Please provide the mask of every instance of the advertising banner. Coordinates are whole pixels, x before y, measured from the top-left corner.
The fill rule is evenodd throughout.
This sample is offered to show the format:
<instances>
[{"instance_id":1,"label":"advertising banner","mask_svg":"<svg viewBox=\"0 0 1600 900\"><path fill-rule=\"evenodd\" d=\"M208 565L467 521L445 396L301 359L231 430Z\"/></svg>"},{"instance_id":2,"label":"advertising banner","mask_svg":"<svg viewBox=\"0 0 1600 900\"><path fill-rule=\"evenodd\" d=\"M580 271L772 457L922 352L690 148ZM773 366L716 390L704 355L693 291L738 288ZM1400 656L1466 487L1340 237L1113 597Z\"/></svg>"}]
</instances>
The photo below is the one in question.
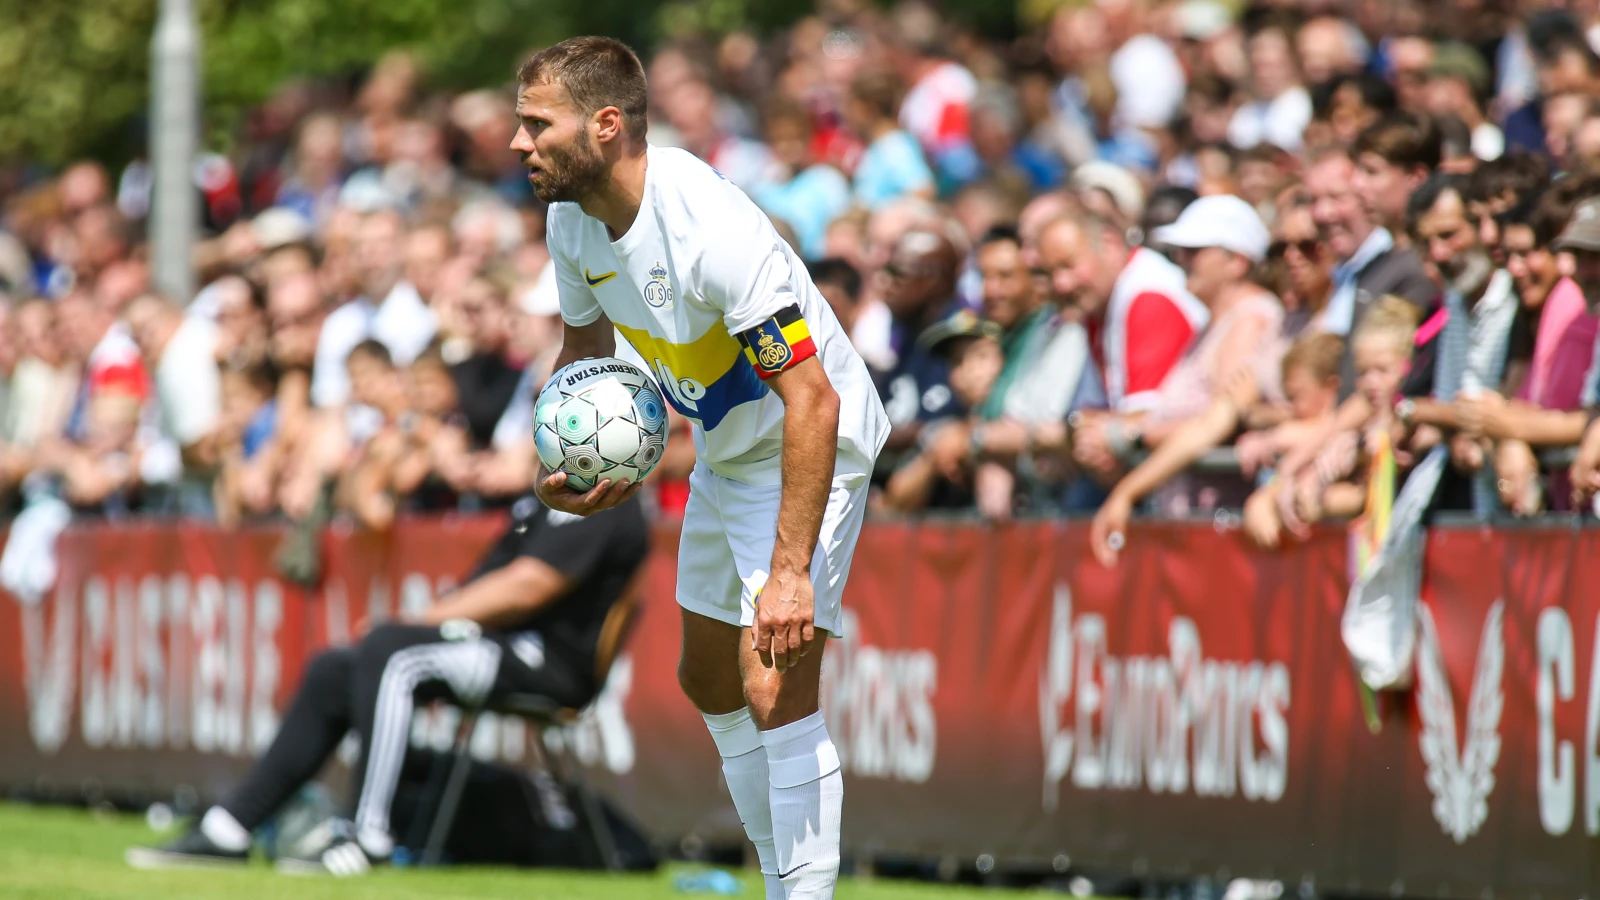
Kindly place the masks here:
<instances>
[{"instance_id":1,"label":"advertising banner","mask_svg":"<svg viewBox=\"0 0 1600 900\"><path fill-rule=\"evenodd\" d=\"M1082 523L1040 522L998 526L930 521L867 526L846 593L846 634L826 646L824 710L845 766L848 852L991 855L1000 863L1082 864L1180 876L1270 877L1327 891L1466 898L1596 896L1593 851L1600 828L1600 591L1600 531L1559 528L1433 530L1428 539L1413 689L1379 696L1379 729L1368 727L1339 627L1349 585L1347 536L1334 529L1272 554L1210 524L1140 523L1117 568L1093 561ZM405 522L387 537L333 530L324 538L325 576L313 591L282 581L271 562L282 534L176 525L78 526L61 538L58 588L36 606L0 599L0 787L35 794L218 795L269 741L306 661L323 647L350 642L370 622L429 603L469 570L501 525L490 517ZM657 838L724 840L740 835L709 736L678 688L679 612L674 602L676 526L662 523L645 585L643 614L602 695L580 723L546 738L568 743L596 780ZM528 757L526 726L488 718L474 737L478 752L512 762ZM415 741L448 743L456 716L440 709L419 712Z\"/></svg>"}]
</instances>

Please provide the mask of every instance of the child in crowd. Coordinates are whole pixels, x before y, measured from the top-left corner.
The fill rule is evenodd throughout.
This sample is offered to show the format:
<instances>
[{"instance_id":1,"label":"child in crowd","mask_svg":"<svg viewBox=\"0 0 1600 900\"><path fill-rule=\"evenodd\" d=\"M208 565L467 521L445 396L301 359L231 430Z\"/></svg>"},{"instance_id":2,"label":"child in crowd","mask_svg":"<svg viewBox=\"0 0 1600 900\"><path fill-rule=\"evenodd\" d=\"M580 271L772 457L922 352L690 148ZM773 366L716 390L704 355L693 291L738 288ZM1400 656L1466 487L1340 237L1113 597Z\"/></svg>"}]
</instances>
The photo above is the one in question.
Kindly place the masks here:
<instances>
[{"instance_id":1,"label":"child in crowd","mask_svg":"<svg viewBox=\"0 0 1600 900\"><path fill-rule=\"evenodd\" d=\"M1247 432L1236 441L1235 452L1246 477L1254 477L1258 470L1270 469L1279 456L1329 420L1337 406L1340 383L1339 370L1344 344L1340 336L1323 333L1305 337L1292 344L1282 359L1281 375L1287 400L1287 419L1277 426L1269 429Z\"/></svg>"},{"instance_id":2,"label":"child in crowd","mask_svg":"<svg viewBox=\"0 0 1600 900\"><path fill-rule=\"evenodd\" d=\"M967 431L952 421L925 428L921 450L890 477L884 493L884 503L895 512L912 512L927 508L970 508L974 501L974 472L970 464L970 442ZM1004 365L999 326L964 310L930 327L919 339L927 348L950 359L949 387L964 409L973 409L982 405L992 390Z\"/></svg>"},{"instance_id":3,"label":"child in crowd","mask_svg":"<svg viewBox=\"0 0 1600 900\"><path fill-rule=\"evenodd\" d=\"M1374 410L1346 454L1325 455L1296 487L1296 504L1303 521L1308 523L1324 518L1347 518L1392 503L1397 470L1411 466L1413 460L1402 444L1405 432L1392 411L1411 370L1417 332L1417 308L1404 299L1391 295L1383 297L1363 318L1353 338L1352 351L1357 377L1356 388ZM1277 546L1282 525L1277 510L1277 492L1286 489L1276 481L1252 496L1245 506L1245 527L1261 546ZM1382 488L1383 497L1369 495L1369 482Z\"/></svg>"},{"instance_id":4,"label":"child in crowd","mask_svg":"<svg viewBox=\"0 0 1600 900\"><path fill-rule=\"evenodd\" d=\"M270 513L274 498L272 487L276 479L277 460L271 459L270 442L277 428L276 379L270 366L263 361L224 368L221 375L222 405L219 433L222 447L220 472L213 487L219 523L228 528L244 514L258 515Z\"/></svg>"}]
</instances>

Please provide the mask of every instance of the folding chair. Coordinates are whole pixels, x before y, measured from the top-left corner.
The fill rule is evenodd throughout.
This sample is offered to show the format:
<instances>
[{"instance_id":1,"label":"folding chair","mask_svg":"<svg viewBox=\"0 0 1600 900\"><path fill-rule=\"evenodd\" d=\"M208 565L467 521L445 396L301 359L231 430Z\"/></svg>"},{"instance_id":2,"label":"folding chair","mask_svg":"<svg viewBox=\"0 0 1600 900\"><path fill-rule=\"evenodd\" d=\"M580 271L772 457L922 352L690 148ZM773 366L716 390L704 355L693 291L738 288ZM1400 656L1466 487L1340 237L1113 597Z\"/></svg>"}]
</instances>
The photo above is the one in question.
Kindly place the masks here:
<instances>
[{"instance_id":1,"label":"folding chair","mask_svg":"<svg viewBox=\"0 0 1600 900\"><path fill-rule=\"evenodd\" d=\"M565 776L575 789L604 867L620 871L622 863L602 804L584 776L580 762L573 755L569 744L564 741L560 755L566 758L557 766L544 745L544 730L549 727L570 725L578 720L585 709L566 708L540 695L512 694L479 706L462 708L463 715L453 744L451 767L430 828L420 864L426 866L437 865L455 820L471 766L470 741L479 716L485 712L520 717L534 726L533 744L559 784ZM635 577L604 619L596 651L596 684L603 689L613 663L638 618L640 575Z\"/></svg>"}]
</instances>

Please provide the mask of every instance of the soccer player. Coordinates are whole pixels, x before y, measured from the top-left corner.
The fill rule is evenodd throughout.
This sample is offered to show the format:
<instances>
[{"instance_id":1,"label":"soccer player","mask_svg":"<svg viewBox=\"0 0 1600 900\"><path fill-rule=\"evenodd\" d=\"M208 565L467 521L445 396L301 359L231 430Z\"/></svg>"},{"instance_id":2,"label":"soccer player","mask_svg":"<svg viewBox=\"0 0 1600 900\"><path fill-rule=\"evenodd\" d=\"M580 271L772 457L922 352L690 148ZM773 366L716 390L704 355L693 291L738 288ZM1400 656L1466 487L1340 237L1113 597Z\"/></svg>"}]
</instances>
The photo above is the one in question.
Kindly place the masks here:
<instances>
[{"instance_id":1,"label":"soccer player","mask_svg":"<svg viewBox=\"0 0 1600 900\"><path fill-rule=\"evenodd\" d=\"M831 898L838 874L842 789L839 758L818 709L824 638L840 631L842 592L865 511L869 475L889 427L865 367L798 258L758 207L714 169L684 151L646 145L646 78L636 54L617 40L584 36L536 53L519 69L518 130L510 147L523 155L536 196L550 205L547 239L557 273L565 339L557 368L581 359L615 354L614 326L648 363L673 408L693 421L697 458L682 530L676 597L682 609L681 688L702 713L720 755L734 804L758 852L768 899ZM585 494L567 487L565 473L541 474L537 492L553 508L584 516L631 497L639 485L605 480Z\"/></svg>"}]
</instances>

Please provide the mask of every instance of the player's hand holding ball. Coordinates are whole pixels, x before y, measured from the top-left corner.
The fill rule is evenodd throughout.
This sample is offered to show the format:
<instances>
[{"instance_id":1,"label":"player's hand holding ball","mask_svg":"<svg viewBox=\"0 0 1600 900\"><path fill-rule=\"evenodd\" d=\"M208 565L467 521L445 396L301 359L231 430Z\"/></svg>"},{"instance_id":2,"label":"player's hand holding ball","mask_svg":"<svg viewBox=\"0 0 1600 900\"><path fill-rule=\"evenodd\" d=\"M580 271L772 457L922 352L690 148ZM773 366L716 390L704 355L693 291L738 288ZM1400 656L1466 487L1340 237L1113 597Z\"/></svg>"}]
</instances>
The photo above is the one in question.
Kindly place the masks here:
<instances>
[{"instance_id":1,"label":"player's hand holding ball","mask_svg":"<svg viewBox=\"0 0 1600 900\"><path fill-rule=\"evenodd\" d=\"M542 390L535 404L535 446L541 464L535 491L543 503L559 511L585 516L614 507L630 499L663 456L667 435L667 408L655 384L645 372L624 360L609 357L578 360L555 373Z\"/></svg>"}]
</instances>

